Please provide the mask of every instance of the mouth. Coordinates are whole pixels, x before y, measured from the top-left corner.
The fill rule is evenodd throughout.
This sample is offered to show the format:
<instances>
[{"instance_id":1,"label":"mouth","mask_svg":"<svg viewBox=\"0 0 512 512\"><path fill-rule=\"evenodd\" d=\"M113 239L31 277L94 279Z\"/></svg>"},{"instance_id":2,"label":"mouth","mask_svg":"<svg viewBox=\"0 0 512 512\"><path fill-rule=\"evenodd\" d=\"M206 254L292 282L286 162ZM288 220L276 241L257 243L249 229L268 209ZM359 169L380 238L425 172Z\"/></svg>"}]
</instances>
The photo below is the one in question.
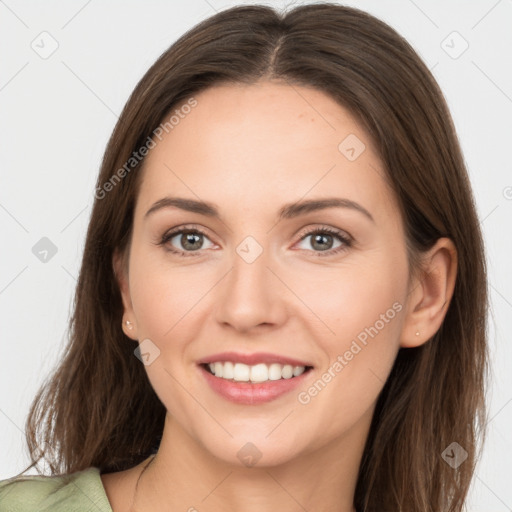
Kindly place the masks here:
<instances>
[{"instance_id":1,"label":"mouth","mask_svg":"<svg viewBox=\"0 0 512 512\"><path fill-rule=\"evenodd\" d=\"M233 403L241 405L258 405L273 401L280 397L291 396L291 391L305 385L314 369L313 365L307 363L307 362L271 354L259 354L245 355L231 352L215 355L198 362L198 368L206 383L212 391L220 397Z\"/></svg>"},{"instance_id":2,"label":"mouth","mask_svg":"<svg viewBox=\"0 0 512 512\"><path fill-rule=\"evenodd\" d=\"M250 365L242 363L229 361L218 361L210 363L203 363L199 365L212 376L228 381L242 383L263 383L267 382L294 379L312 370L314 366L306 365L297 365L274 363L269 364L261 363Z\"/></svg>"}]
</instances>

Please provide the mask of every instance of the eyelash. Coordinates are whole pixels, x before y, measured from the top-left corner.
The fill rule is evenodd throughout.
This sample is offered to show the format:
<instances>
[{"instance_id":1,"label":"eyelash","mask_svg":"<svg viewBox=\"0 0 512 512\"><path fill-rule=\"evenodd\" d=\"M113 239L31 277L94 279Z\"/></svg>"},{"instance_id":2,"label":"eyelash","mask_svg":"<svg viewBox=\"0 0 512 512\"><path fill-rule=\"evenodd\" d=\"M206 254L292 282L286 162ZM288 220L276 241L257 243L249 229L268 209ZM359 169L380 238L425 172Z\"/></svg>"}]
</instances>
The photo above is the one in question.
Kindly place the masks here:
<instances>
[{"instance_id":1,"label":"eyelash","mask_svg":"<svg viewBox=\"0 0 512 512\"><path fill-rule=\"evenodd\" d=\"M312 251L320 257L333 256L343 251L345 251L352 246L353 240L349 237L345 235L340 231L323 225L322 227L313 229L302 234L300 238L299 242L308 236L325 233L337 238L344 244L339 247L325 251ZM159 246L165 246L171 239L177 235L185 233L200 234L208 238L208 235L201 229L195 227L193 228L183 227L179 229L165 233L162 237L161 241L156 243ZM166 250L181 257L194 257L199 255L200 250L194 251L181 251L171 247L166 247Z\"/></svg>"}]
</instances>

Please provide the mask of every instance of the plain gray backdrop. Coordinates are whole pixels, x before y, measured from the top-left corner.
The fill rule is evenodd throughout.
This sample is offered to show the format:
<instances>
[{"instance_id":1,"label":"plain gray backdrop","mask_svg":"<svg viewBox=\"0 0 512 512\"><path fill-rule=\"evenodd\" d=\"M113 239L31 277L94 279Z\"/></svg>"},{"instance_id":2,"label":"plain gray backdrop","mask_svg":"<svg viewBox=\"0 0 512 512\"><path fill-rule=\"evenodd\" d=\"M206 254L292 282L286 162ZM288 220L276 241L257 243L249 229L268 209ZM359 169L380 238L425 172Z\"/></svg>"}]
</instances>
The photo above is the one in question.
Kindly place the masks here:
<instances>
[{"instance_id":1,"label":"plain gray backdrop","mask_svg":"<svg viewBox=\"0 0 512 512\"><path fill-rule=\"evenodd\" d=\"M0 480L14 475L28 464L23 428L32 398L59 358L66 341L67 324L94 194L94 186L104 148L130 92L155 59L189 28L215 12L237 4L252 4L257 2L224 2L212 0L162 1L37 1L0 0L0 41L3 49L0 69L1 149L0 228L1 232L0 295L2 357L0 361ZM511 461L512 453L512 276L510 271L512 203L512 167L510 153L512 142L512 0L452 1L401 0L387 1L342 2L366 10L391 25L413 45L438 80L450 107L468 167L487 248L491 307L489 332L493 379L489 388L488 439L471 489L469 512L503 512L512 510ZM45 236L55 247L42 262L37 249ZM261 2L282 7L305 2Z\"/></svg>"}]
</instances>

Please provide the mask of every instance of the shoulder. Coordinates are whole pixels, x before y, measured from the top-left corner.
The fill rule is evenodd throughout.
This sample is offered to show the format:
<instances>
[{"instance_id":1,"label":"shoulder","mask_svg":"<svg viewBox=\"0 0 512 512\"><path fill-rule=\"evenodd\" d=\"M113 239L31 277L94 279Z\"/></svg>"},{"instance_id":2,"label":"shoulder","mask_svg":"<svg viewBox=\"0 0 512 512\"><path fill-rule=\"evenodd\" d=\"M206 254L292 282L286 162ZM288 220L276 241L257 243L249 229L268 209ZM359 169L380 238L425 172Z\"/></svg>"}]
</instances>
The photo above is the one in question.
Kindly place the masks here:
<instances>
[{"instance_id":1,"label":"shoulder","mask_svg":"<svg viewBox=\"0 0 512 512\"><path fill-rule=\"evenodd\" d=\"M86 507L97 512L112 512L100 475L99 468L91 467L84 470L65 475L51 476L29 475L21 476L0 481L0 512L69 512L82 510Z\"/></svg>"}]
</instances>

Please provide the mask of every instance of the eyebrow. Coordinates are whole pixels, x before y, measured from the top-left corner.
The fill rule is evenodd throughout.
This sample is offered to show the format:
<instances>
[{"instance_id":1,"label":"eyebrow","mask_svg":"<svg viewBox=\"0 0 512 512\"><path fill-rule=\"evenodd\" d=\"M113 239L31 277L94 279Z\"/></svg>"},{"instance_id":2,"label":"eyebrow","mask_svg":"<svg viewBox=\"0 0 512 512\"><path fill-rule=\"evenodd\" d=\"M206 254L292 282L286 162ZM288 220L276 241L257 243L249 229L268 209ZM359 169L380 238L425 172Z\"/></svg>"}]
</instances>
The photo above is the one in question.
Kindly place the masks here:
<instances>
[{"instance_id":1,"label":"eyebrow","mask_svg":"<svg viewBox=\"0 0 512 512\"><path fill-rule=\"evenodd\" d=\"M280 220L287 219L291 219L311 212L334 207L352 209L361 213L373 222L376 222L369 211L357 202L344 198L331 197L327 198L306 200L287 204L282 207L277 214ZM149 208L144 217L146 219L153 214L158 211L165 208L175 207L187 211L200 214L220 220L220 215L217 207L211 203L187 198L173 197L168 196L157 201Z\"/></svg>"}]
</instances>

